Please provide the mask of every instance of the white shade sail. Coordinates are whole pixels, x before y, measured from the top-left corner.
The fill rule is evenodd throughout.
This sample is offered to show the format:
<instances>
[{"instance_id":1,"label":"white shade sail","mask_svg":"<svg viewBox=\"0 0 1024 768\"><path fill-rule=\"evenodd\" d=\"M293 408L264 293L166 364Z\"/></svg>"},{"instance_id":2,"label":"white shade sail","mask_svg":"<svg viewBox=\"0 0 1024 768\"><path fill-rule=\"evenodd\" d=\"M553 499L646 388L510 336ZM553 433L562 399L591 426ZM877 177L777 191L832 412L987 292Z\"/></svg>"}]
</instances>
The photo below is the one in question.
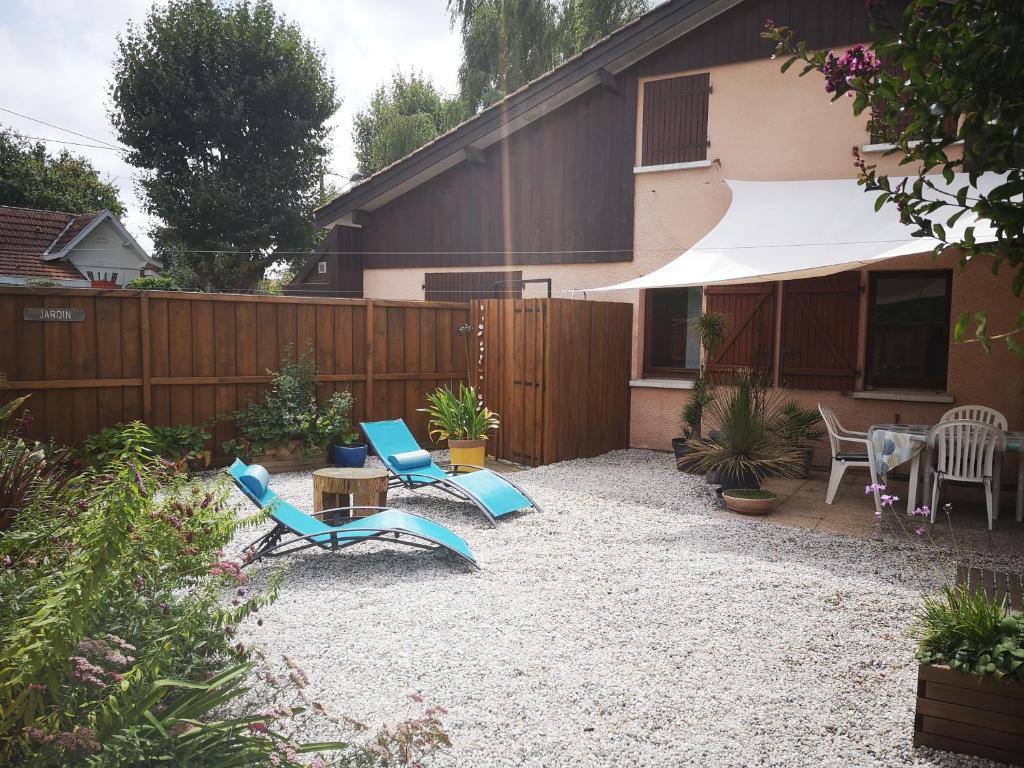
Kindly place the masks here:
<instances>
[{"instance_id":1,"label":"white shade sail","mask_svg":"<svg viewBox=\"0 0 1024 768\"><path fill-rule=\"evenodd\" d=\"M874 206L879 194L867 192L853 179L782 181L725 181L733 193L730 208L715 227L691 248L664 266L644 276L607 287L585 289L599 291L757 282L823 276L890 258L929 251L939 243L933 238L912 237L913 226L901 224L896 206L888 203L876 212ZM960 238L967 227L974 226L976 242L991 242L996 238L989 222L967 212L947 232L951 238ZM939 189L954 193L969 182L966 174L958 174L949 185L939 176L929 177ZM991 173L978 178L977 188L986 192L1006 180L1004 175ZM934 221L943 225L956 209L944 207L934 214ZM891 178L893 187L902 179Z\"/></svg>"}]
</instances>

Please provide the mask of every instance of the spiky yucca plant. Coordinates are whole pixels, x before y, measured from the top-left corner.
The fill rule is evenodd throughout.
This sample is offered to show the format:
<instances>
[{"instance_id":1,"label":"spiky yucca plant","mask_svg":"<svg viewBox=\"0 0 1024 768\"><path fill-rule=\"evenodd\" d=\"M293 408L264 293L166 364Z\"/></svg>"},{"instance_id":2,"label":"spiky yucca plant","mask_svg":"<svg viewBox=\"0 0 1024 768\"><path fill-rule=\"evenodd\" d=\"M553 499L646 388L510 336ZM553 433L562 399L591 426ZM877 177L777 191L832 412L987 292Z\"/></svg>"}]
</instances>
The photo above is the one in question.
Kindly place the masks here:
<instances>
[{"instance_id":1,"label":"spiky yucca plant","mask_svg":"<svg viewBox=\"0 0 1024 768\"><path fill-rule=\"evenodd\" d=\"M780 390L770 391L758 375L751 371L742 371L737 376L733 387L719 394L707 407L707 419L716 426L716 435L707 439L693 438L688 441L691 451L680 459L680 466L734 478L752 476L758 484L767 478L780 476L797 477L801 471L802 457L800 452L779 439L771 428L778 419L785 400Z\"/></svg>"}]
</instances>

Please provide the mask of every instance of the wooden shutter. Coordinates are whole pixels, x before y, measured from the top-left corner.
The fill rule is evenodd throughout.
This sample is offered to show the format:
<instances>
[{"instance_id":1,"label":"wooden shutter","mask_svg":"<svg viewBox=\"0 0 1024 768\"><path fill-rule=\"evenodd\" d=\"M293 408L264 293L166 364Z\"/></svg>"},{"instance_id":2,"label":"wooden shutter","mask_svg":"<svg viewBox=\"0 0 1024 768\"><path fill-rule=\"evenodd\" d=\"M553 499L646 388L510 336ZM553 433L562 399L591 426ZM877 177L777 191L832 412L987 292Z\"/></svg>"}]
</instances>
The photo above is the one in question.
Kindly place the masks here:
<instances>
[{"instance_id":1,"label":"wooden shutter","mask_svg":"<svg viewBox=\"0 0 1024 768\"><path fill-rule=\"evenodd\" d=\"M521 283L507 283L495 285L501 281L514 281L522 279L522 271L513 271L505 272L492 271L488 272L462 272L424 273L424 298L428 301L448 301L463 302L479 299L504 298L522 298L523 287Z\"/></svg>"},{"instance_id":2,"label":"wooden shutter","mask_svg":"<svg viewBox=\"0 0 1024 768\"><path fill-rule=\"evenodd\" d=\"M710 73L648 81L644 86L642 154L642 165L647 166L679 163L706 160L708 143L707 129L710 86Z\"/></svg>"},{"instance_id":3,"label":"wooden shutter","mask_svg":"<svg viewBox=\"0 0 1024 768\"><path fill-rule=\"evenodd\" d=\"M848 271L824 277L787 281L782 284L782 314L780 356L780 379L783 386L804 389L831 390L853 390L856 382L860 301L860 272Z\"/></svg>"},{"instance_id":4,"label":"wooden shutter","mask_svg":"<svg viewBox=\"0 0 1024 768\"><path fill-rule=\"evenodd\" d=\"M743 368L755 369L770 377L772 372L773 360L775 317L775 283L756 283L750 284L719 286L707 286L706 291L706 312L717 312L725 315L725 340L719 350L708 363L707 368L712 380L725 381L730 373Z\"/></svg>"}]
</instances>

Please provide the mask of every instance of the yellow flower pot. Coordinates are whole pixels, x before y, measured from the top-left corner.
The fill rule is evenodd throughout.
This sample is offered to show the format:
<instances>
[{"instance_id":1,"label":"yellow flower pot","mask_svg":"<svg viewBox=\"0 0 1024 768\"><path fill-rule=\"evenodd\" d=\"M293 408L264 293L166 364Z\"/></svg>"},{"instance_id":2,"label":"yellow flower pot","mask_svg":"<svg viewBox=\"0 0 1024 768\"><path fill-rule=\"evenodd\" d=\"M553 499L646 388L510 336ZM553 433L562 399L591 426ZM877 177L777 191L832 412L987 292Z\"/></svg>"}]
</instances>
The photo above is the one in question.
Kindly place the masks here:
<instances>
[{"instance_id":1,"label":"yellow flower pot","mask_svg":"<svg viewBox=\"0 0 1024 768\"><path fill-rule=\"evenodd\" d=\"M485 460L485 450L486 440L482 439L470 440L453 440L449 439L448 443L451 464L456 465L462 464L483 467ZM455 472L460 473L472 472L477 470L456 467Z\"/></svg>"}]
</instances>

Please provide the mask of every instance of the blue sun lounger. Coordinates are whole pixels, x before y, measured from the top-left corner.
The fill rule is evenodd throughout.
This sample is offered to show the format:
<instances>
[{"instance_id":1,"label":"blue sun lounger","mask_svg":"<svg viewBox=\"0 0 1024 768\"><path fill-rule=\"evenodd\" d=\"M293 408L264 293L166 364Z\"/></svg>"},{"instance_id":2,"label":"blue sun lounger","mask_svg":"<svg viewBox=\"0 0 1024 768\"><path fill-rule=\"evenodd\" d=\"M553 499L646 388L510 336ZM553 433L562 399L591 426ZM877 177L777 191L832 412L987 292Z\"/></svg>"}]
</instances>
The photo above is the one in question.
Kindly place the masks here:
<instances>
[{"instance_id":1,"label":"blue sun lounger","mask_svg":"<svg viewBox=\"0 0 1024 768\"><path fill-rule=\"evenodd\" d=\"M260 509L266 508L276 524L274 528L245 548L247 563L270 557L286 555L312 547L318 547L332 551L368 541L377 540L423 549L444 549L478 568L475 557L464 540L448 529L430 520L398 510L382 507L344 507L326 510L319 514L328 514L350 518L349 522L334 526L301 511L279 497L269 486L269 473L260 465L247 465L238 458L226 471L245 496ZM362 517L352 517L353 510L379 509L375 514Z\"/></svg>"},{"instance_id":2,"label":"blue sun lounger","mask_svg":"<svg viewBox=\"0 0 1024 768\"><path fill-rule=\"evenodd\" d=\"M462 500L471 502L483 512L491 524L496 526L497 519L517 511L532 508L540 511L539 506L519 487L504 476L487 469L470 465L445 465L450 471L435 463L428 451L422 450L402 419L386 421L362 423L361 427L374 451L391 474L389 487L405 487L413 490L425 487L434 487ZM455 474L459 467L468 467L478 470L470 473Z\"/></svg>"}]
</instances>

